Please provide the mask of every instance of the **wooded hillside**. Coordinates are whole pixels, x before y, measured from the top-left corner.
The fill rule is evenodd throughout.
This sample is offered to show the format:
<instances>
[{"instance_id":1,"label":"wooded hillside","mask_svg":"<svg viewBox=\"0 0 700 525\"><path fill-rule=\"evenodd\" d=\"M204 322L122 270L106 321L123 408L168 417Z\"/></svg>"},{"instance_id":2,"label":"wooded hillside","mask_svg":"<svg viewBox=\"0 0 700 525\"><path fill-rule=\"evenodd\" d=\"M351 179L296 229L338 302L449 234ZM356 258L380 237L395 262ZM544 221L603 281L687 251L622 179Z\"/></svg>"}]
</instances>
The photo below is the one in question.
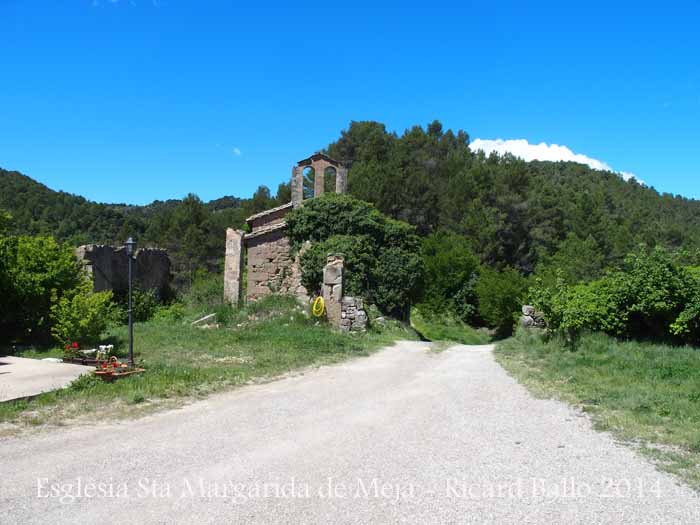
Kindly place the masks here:
<instances>
[{"instance_id":1,"label":"wooded hillside","mask_svg":"<svg viewBox=\"0 0 700 525\"><path fill-rule=\"evenodd\" d=\"M135 237L141 246L158 246L168 250L173 260L177 284L190 280L195 270L219 271L223 258L225 243L225 228L230 227L242 227L247 216L278 204L266 187L260 187L251 200L227 196L205 203L192 193L182 199L154 202L145 206L94 203L79 196L53 190L20 173L0 169L0 210L7 210L13 217L7 233L27 235L52 235L58 240L77 245L91 243L120 244L130 236Z\"/></svg>"},{"instance_id":2,"label":"wooded hillside","mask_svg":"<svg viewBox=\"0 0 700 525\"><path fill-rule=\"evenodd\" d=\"M676 248L700 248L700 201L659 193L634 181L625 181L613 173L597 171L576 163L527 162L511 157L486 156L469 150L469 135L464 131L445 131L437 120L425 128L416 126L399 135L386 131L385 125L375 122L353 122L325 151L334 158L350 163L349 192L358 198L374 203L382 212L415 225L422 236L443 228L465 237L483 263L499 268L511 266L526 274L533 272L539 262L556 253L568 237L568 250L577 250L577 243L601 256L604 267L619 262L639 242ZM205 203L192 193L181 200L156 201L146 206L95 203L76 195L54 191L22 174L0 169L0 207L12 214L11 234L48 234L77 245L90 242L118 244L131 234L142 244L158 245L171 251L178 275L190 276L196 269L217 270L223 258L225 227L242 227L245 217L289 200L289 185L284 173L275 198L266 187L260 187L251 200L227 196Z\"/></svg>"},{"instance_id":3,"label":"wooded hillside","mask_svg":"<svg viewBox=\"0 0 700 525\"><path fill-rule=\"evenodd\" d=\"M486 156L470 151L468 133L447 131L437 121L424 128L416 126L399 136L387 132L384 125L374 122L353 122L327 150L332 157L350 161L349 188L354 196L374 203L386 214L413 224L424 234L440 229L447 229L465 236L484 263L494 266L512 266L526 273L532 272L541 259L558 251L560 243L572 235L581 240L592 239L607 264L618 262L640 242L674 248L696 248L700 246L700 202L657 192L634 181L625 181L615 173L597 171L580 164L565 162L527 162L511 157Z\"/></svg>"}]
</instances>

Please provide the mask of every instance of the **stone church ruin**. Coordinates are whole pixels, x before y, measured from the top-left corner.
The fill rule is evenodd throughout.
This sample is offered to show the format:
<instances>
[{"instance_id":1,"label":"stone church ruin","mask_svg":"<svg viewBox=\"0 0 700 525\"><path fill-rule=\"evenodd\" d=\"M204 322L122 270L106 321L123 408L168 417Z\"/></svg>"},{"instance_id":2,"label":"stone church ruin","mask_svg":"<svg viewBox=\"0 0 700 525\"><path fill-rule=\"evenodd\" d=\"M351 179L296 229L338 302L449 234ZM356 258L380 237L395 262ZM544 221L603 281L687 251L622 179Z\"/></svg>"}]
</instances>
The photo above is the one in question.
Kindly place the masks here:
<instances>
[{"instance_id":1,"label":"stone church ruin","mask_svg":"<svg viewBox=\"0 0 700 525\"><path fill-rule=\"evenodd\" d=\"M94 292L109 290L122 294L128 290L128 259L125 247L115 247L104 245L89 244L78 247L76 251L77 258L84 266L93 284ZM167 294L172 276L170 258L165 250L154 248L143 248L136 251L134 269L134 283L140 290L154 290L160 298Z\"/></svg>"},{"instance_id":2,"label":"stone church ruin","mask_svg":"<svg viewBox=\"0 0 700 525\"><path fill-rule=\"evenodd\" d=\"M313 197L319 197L325 192L326 172L335 173L335 193L344 194L347 188L347 168L340 162L322 153L315 154L298 162L292 169L291 188L291 202L251 216L246 219L250 232L227 228L224 279L224 295L227 302L237 305L244 301L253 301L273 293L291 294L305 302L309 300L308 292L301 283L301 269L298 253L294 257L290 252L290 243L286 233L285 215L291 210L304 204L304 170L311 167L314 171ZM326 303L327 316L331 323L345 330L365 328L367 318L360 299L342 296L342 276L343 264L342 257L330 257L326 269L333 282L328 282L324 279L322 295ZM245 299L243 295L244 255L247 251L247 278ZM347 305L344 310L343 303Z\"/></svg>"}]
</instances>

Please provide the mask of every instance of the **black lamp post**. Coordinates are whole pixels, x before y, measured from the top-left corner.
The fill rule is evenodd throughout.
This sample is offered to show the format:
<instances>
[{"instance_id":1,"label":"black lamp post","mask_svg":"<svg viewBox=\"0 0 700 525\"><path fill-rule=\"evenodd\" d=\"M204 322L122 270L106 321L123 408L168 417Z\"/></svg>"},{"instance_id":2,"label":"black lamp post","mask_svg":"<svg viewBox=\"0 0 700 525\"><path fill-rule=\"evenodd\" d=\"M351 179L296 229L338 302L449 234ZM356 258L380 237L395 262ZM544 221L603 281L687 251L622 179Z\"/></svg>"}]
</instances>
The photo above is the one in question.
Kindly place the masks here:
<instances>
[{"instance_id":1,"label":"black lamp post","mask_svg":"<svg viewBox=\"0 0 700 525\"><path fill-rule=\"evenodd\" d=\"M132 369L134 367L133 346L133 325L132 290L132 267L135 251L136 243L130 236L126 242L126 251L128 259L128 347L129 345L128 360L129 365Z\"/></svg>"}]
</instances>

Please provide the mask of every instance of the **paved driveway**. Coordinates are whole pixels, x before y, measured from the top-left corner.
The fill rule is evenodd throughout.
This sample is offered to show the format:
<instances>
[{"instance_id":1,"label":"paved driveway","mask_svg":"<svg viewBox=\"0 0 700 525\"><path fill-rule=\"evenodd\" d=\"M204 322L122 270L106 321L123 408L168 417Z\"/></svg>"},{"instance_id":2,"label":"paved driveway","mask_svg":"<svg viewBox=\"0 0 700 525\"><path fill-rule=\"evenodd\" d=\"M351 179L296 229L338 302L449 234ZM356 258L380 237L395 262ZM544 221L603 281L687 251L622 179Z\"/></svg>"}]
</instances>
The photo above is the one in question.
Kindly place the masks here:
<instances>
[{"instance_id":1,"label":"paved driveway","mask_svg":"<svg viewBox=\"0 0 700 525\"><path fill-rule=\"evenodd\" d=\"M94 367L85 366L66 363L58 363L39 360L8 356L0 356L0 402L20 398L32 396L65 387L82 374L93 371Z\"/></svg>"},{"instance_id":2,"label":"paved driveway","mask_svg":"<svg viewBox=\"0 0 700 525\"><path fill-rule=\"evenodd\" d=\"M0 520L4 523L438 523L452 522L541 523L699 523L700 499L607 435L593 431L587 419L559 402L534 399L495 363L490 347L456 346L441 353L430 353L424 343L406 342L373 355L267 384L242 388L180 409L125 423L59 430L29 438L12 438L0 442Z\"/></svg>"}]
</instances>

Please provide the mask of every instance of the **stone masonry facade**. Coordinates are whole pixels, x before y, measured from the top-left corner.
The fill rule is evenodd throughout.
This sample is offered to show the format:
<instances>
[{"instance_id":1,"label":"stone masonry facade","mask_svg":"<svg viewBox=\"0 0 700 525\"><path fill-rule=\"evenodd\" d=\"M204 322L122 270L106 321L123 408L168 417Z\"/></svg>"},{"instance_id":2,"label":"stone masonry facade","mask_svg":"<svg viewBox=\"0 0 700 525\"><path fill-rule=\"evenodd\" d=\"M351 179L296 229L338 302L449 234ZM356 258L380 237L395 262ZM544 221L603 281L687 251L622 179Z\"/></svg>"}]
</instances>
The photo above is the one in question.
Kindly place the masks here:
<instances>
[{"instance_id":1,"label":"stone masonry facade","mask_svg":"<svg viewBox=\"0 0 700 525\"><path fill-rule=\"evenodd\" d=\"M290 253L290 243L285 231L285 225L281 222L278 226L269 228L246 235L247 260L247 300L255 300L272 293L292 294L302 299L308 299L306 290L301 284L301 270L299 262L299 256L293 257Z\"/></svg>"}]
</instances>

